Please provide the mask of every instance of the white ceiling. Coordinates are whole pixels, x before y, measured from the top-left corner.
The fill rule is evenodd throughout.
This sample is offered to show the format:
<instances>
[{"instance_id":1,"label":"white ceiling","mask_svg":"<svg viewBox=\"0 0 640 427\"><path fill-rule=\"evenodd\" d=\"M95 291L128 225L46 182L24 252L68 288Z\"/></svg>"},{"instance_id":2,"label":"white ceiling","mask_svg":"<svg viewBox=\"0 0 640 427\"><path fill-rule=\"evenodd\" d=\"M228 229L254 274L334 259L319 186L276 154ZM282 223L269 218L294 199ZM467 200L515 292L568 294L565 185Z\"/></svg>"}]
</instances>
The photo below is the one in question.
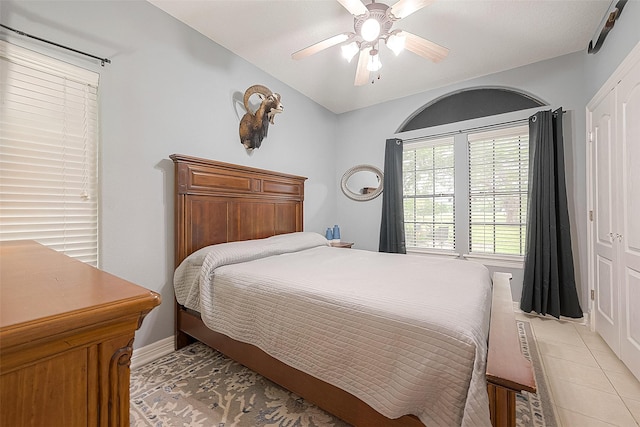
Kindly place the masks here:
<instances>
[{"instance_id":1,"label":"white ceiling","mask_svg":"<svg viewBox=\"0 0 640 427\"><path fill-rule=\"evenodd\" d=\"M291 60L291 53L342 32L353 31L353 16L335 0L147 0L153 4L249 62L302 93L335 113L341 113L462 81L586 49L611 4L611 0L439 0L394 24L393 29L401 28L451 49L448 57L436 64L405 50L397 57L385 46L380 48L383 67L375 83L357 87L353 85L358 57L348 63L342 57L338 45L301 60ZM379 0L390 5L396 0Z\"/></svg>"}]
</instances>

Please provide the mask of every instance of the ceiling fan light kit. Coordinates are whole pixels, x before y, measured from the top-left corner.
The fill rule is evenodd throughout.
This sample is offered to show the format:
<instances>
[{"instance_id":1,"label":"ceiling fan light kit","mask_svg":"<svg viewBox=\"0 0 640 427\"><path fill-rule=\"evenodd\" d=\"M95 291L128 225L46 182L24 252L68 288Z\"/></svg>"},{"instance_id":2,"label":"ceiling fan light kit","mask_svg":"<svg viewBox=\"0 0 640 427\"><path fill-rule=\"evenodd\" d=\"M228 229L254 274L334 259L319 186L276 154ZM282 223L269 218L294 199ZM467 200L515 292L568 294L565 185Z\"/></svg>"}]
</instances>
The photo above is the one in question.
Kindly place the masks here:
<instances>
[{"instance_id":1,"label":"ceiling fan light kit","mask_svg":"<svg viewBox=\"0 0 640 427\"><path fill-rule=\"evenodd\" d=\"M400 32L395 32L391 34L387 37L386 42L387 47L391 49L395 54L397 56L405 49L406 37L407 36Z\"/></svg>"},{"instance_id":2,"label":"ceiling fan light kit","mask_svg":"<svg viewBox=\"0 0 640 427\"><path fill-rule=\"evenodd\" d=\"M415 35L399 29L392 30L394 23L433 2L435 0L400 0L391 7L385 4L373 1L366 5L360 0L338 0L348 11L354 15L354 32L345 33L337 35L300 50L292 54L292 59L302 59L328 48L342 43L349 42L342 45L342 55L349 63L359 51L359 57L354 84L357 86L365 84L369 79L369 73L378 71L382 66L379 54L379 47L380 41L384 41L387 46L397 56L405 49L425 58L437 62L445 58L448 53L448 49Z\"/></svg>"},{"instance_id":3,"label":"ceiling fan light kit","mask_svg":"<svg viewBox=\"0 0 640 427\"><path fill-rule=\"evenodd\" d=\"M373 72L380 70L382 68L382 64L379 57L377 50L373 49L368 53L370 53L369 60L367 66L367 70Z\"/></svg>"},{"instance_id":4,"label":"ceiling fan light kit","mask_svg":"<svg viewBox=\"0 0 640 427\"><path fill-rule=\"evenodd\" d=\"M372 42L376 40L380 35L381 29L381 25L377 20L373 18L369 18L361 25L360 32L361 36L364 40L368 42Z\"/></svg>"},{"instance_id":5,"label":"ceiling fan light kit","mask_svg":"<svg viewBox=\"0 0 640 427\"><path fill-rule=\"evenodd\" d=\"M354 56L358 53L360 49L359 45L355 42L350 43L342 46L341 48L343 57L350 63Z\"/></svg>"}]
</instances>

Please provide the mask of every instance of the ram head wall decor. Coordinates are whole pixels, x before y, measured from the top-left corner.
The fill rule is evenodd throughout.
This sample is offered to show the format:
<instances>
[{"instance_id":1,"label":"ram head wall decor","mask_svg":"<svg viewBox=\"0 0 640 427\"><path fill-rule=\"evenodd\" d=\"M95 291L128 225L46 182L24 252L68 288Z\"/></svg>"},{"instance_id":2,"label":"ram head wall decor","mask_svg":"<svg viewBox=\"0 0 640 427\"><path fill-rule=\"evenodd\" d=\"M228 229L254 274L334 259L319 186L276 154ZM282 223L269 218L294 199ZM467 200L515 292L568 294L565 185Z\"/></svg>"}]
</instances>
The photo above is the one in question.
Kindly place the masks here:
<instances>
[{"instance_id":1,"label":"ram head wall decor","mask_svg":"<svg viewBox=\"0 0 640 427\"><path fill-rule=\"evenodd\" d=\"M241 142L247 150L252 150L261 146L261 142L267 135L269 123L273 124L275 115L283 111L280 94L271 92L267 87L260 85L253 85L245 91L243 100L246 111L240 122L239 131ZM249 105L249 98L255 94L260 98L261 103L255 113L252 113Z\"/></svg>"}]
</instances>

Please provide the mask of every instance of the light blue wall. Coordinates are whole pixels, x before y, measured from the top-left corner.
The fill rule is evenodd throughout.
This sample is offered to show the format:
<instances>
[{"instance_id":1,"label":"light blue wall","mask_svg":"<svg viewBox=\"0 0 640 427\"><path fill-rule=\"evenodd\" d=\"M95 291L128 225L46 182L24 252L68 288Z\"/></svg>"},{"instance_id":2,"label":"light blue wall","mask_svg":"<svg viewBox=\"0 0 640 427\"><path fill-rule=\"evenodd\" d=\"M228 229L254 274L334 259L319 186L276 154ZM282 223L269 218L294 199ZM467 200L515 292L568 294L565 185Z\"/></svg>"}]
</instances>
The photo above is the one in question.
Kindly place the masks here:
<instances>
[{"instance_id":1,"label":"light blue wall","mask_svg":"<svg viewBox=\"0 0 640 427\"><path fill-rule=\"evenodd\" d=\"M144 1L30 1L0 0L0 22L75 48L111 58L113 63L102 67L61 50L2 32L1 38L100 72L101 140L100 162L101 190L101 268L162 294L164 303L150 314L136 337L136 348L156 341L173 334L173 167L167 156L179 153L307 176L305 204L305 229L322 232L326 226L340 223L343 240L354 241L358 248L376 250L379 236L381 197L371 202L355 202L342 195L338 188L342 174L357 163L383 166L384 140L393 135L405 119L425 104L456 89L483 86L499 86L525 91L567 110L567 176L575 258L582 302L586 301L586 232L585 105L640 38L640 0L631 0L599 54L590 57L581 52L438 89L337 116ZM285 111L276 118L262 147L250 156L241 147L237 133L240 111L234 101L248 86L261 83L282 94ZM514 270L514 298L519 299L521 272Z\"/></svg>"},{"instance_id":2,"label":"light blue wall","mask_svg":"<svg viewBox=\"0 0 640 427\"><path fill-rule=\"evenodd\" d=\"M145 1L45 1L41 2L0 0L0 23L77 49L110 58L113 63L102 68L95 62L18 36L12 37L2 32L3 38L96 71L100 73L100 106L101 112L100 179L101 267L107 271L162 294L163 304L148 316L136 337L136 348L170 336L173 332L173 300L172 281L174 252L173 165L168 156L177 153L285 172L308 177L306 184L304 229L322 232L326 225L334 221L336 193L332 160L335 150L337 116L181 23ZM242 113L233 98L253 84L263 84L281 94L285 110L275 120L261 148L249 156L239 142L238 131L239 118Z\"/></svg>"}]
</instances>

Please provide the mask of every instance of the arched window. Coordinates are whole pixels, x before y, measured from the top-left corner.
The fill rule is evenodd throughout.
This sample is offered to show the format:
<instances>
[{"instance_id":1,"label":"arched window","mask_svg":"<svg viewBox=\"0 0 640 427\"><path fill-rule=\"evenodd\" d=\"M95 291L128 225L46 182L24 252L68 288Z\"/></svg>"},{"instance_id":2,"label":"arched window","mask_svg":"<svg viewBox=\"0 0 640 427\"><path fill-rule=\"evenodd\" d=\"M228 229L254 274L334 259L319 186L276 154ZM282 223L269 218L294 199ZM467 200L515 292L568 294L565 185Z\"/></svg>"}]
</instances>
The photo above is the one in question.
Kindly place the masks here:
<instances>
[{"instance_id":1,"label":"arched window","mask_svg":"<svg viewBox=\"0 0 640 427\"><path fill-rule=\"evenodd\" d=\"M474 88L448 94L428 104L406 121L397 132L403 132L472 119L543 106L545 103L526 94L505 88Z\"/></svg>"},{"instance_id":2,"label":"arched window","mask_svg":"<svg viewBox=\"0 0 640 427\"><path fill-rule=\"evenodd\" d=\"M499 118L483 120L494 123L465 129L447 125L447 132L435 135L427 129L424 135L404 140L403 167L403 192L406 250L445 252L503 262L508 259L516 266L520 266L525 247L528 180L528 128L525 118L498 124ZM405 121L398 133L514 112L538 108L547 104L529 95L505 88L475 88L449 94L431 102ZM455 161L461 158L467 161Z\"/></svg>"}]
</instances>

